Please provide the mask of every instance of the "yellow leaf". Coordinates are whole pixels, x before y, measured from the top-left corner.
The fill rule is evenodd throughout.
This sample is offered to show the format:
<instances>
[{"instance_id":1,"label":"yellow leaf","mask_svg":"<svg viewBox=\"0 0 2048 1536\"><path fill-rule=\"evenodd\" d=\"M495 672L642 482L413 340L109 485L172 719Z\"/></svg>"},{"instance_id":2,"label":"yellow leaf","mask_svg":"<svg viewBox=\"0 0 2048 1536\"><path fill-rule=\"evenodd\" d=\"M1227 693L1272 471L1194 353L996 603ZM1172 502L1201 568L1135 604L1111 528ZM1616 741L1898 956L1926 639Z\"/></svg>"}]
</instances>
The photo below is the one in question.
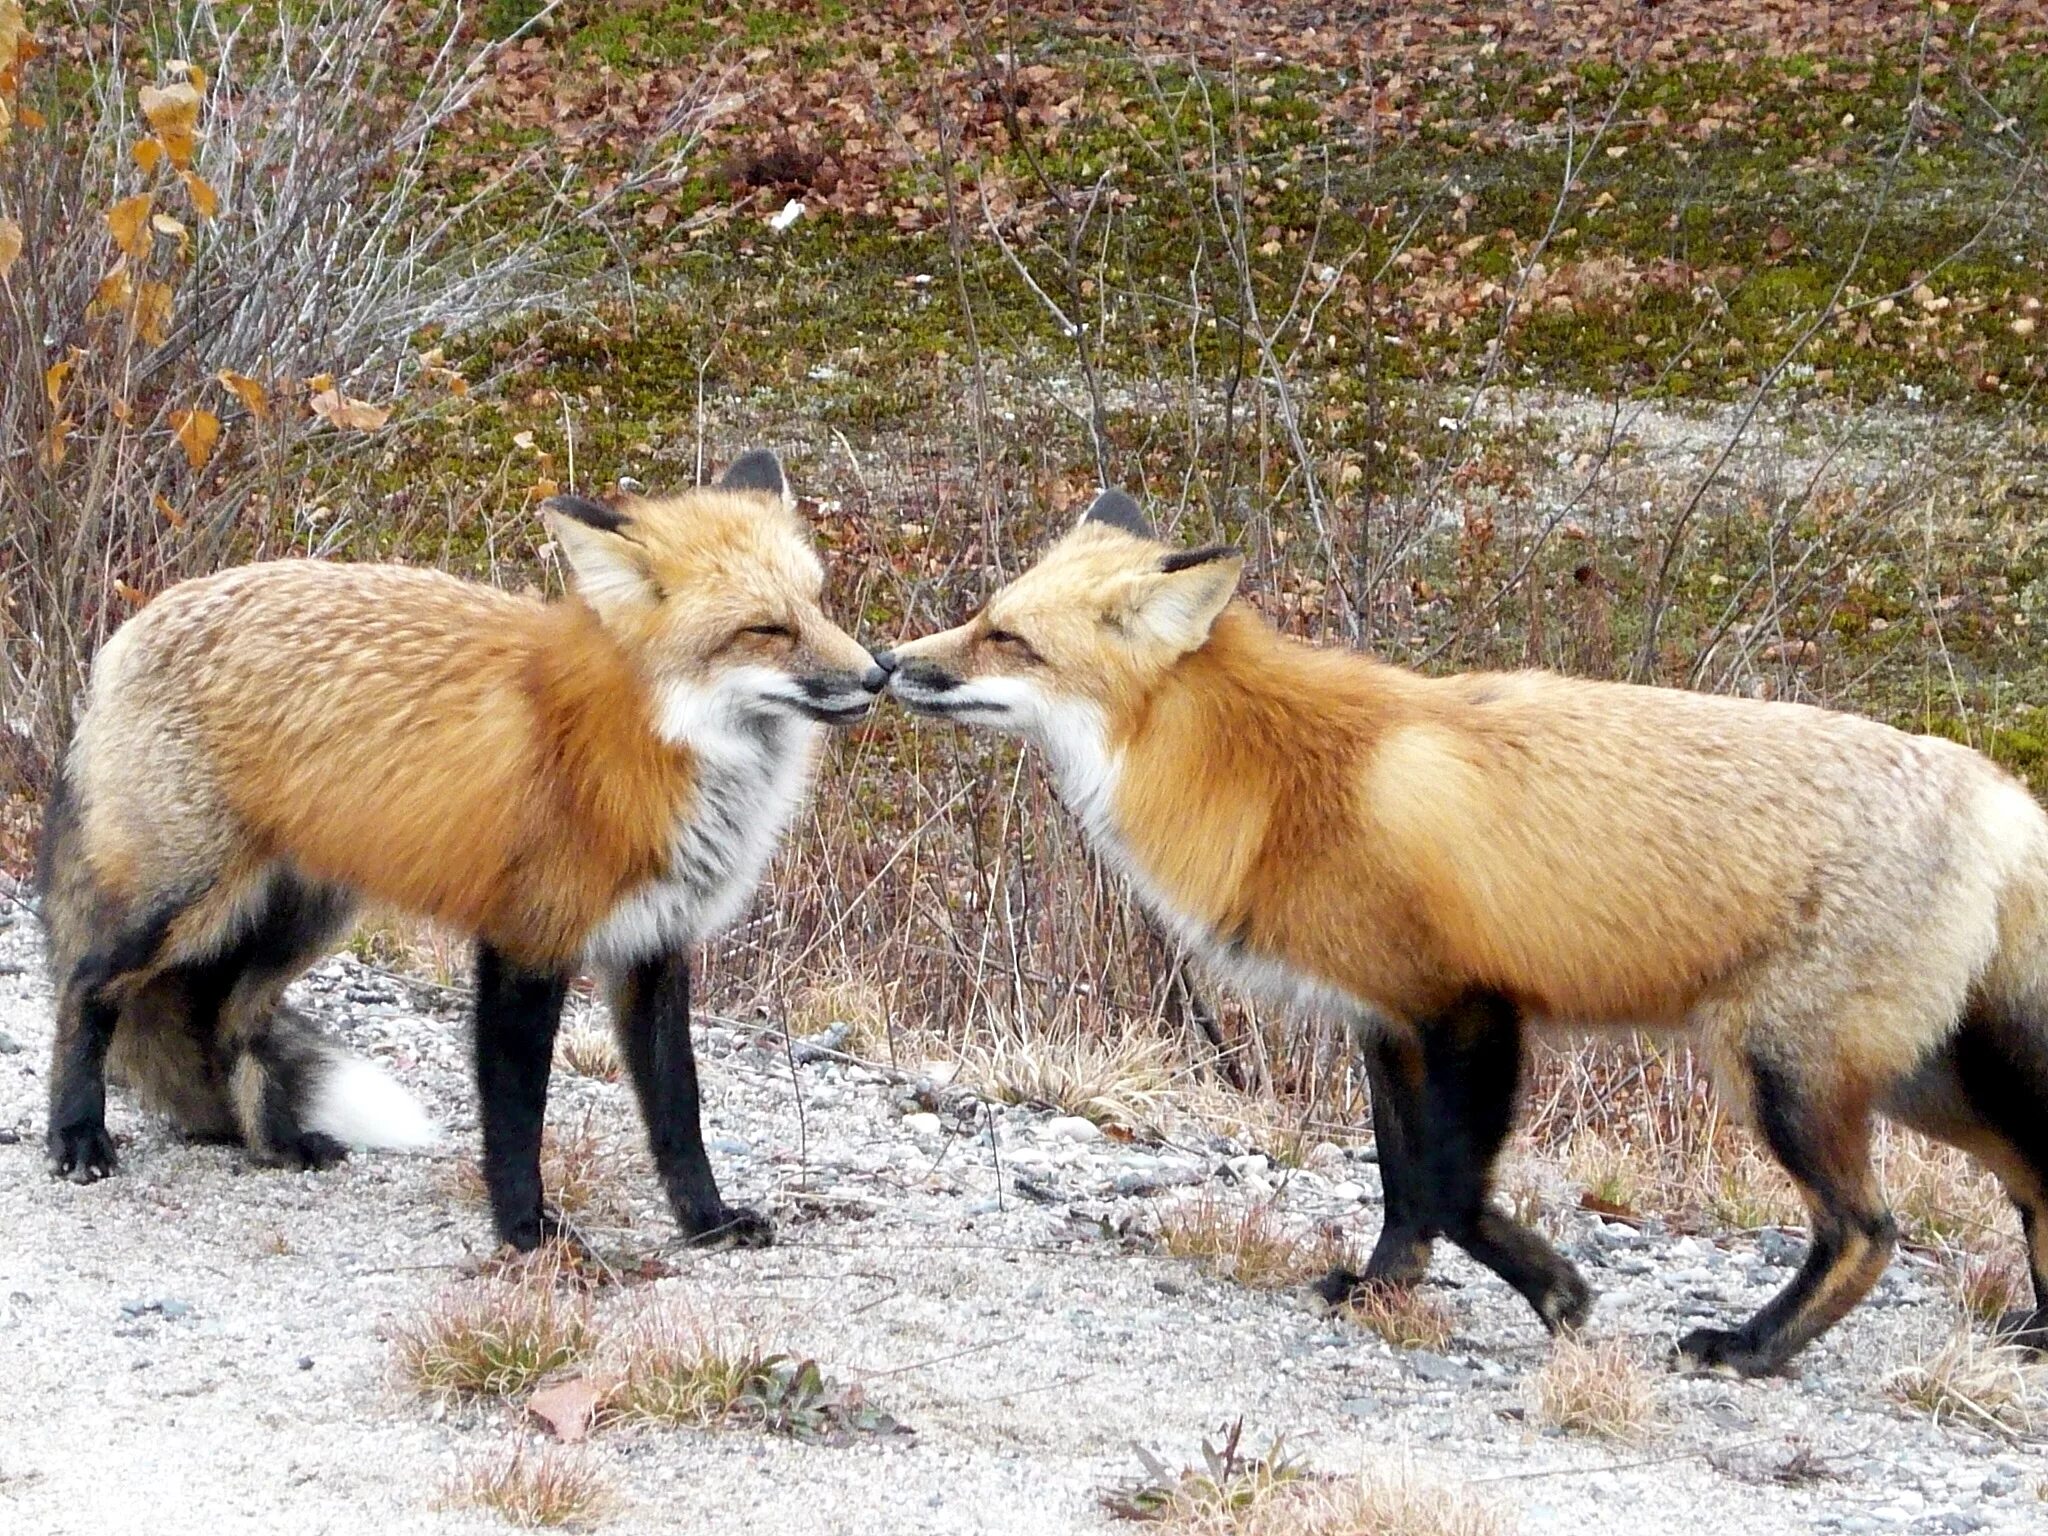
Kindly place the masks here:
<instances>
[{"instance_id":1,"label":"yellow leaf","mask_svg":"<svg viewBox=\"0 0 2048 1536\"><path fill-rule=\"evenodd\" d=\"M164 156L164 146L158 138L152 136L138 141L132 148L131 152L139 167L146 173L154 173Z\"/></svg>"},{"instance_id":2,"label":"yellow leaf","mask_svg":"<svg viewBox=\"0 0 2048 1536\"><path fill-rule=\"evenodd\" d=\"M115 593L131 606L138 609L146 605L148 598L142 591L123 581L117 580L113 583Z\"/></svg>"},{"instance_id":3,"label":"yellow leaf","mask_svg":"<svg viewBox=\"0 0 2048 1536\"><path fill-rule=\"evenodd\" d=\"M144 193L121 200L108 209L105 216L114 242L124 255L140 260L148 255L152 244L149 222L151 199L150 194Z\"/></svg>"},{"instance_id":4,"label":"yellow leaf","mask_svg":"<svg viewBox=\"0 0 2048 1536\"><path fill-rule=\"evenodd\" d=\"M309 403L314 414L335 427L366 431L374 431L382 427L389 418L390 409L346 396L336 389L328 388L315 394Z\"/></svg>"},{"instance_id":5,"label":"yellow leaf","mask_svg":"<svg viewBox=\"0 0 2048 1536\"><path fill-rule=\"evenodd\" d=\"M195 211L202 220L209 220L217 215L220 204L219 195L212 186L192 171L186 170L179 172Z\"/></svg>"},{"instance_id":6,"label":"yellow leaf","mask_svg":"<svg viewBox=\"0 0 2048 1536\"><path fill-rule=\"evenodd\" d=\"M33 129L38 129L46 126L47 122L45 115L32 106L22 105L18 109L19 119L23 126Z\"/></svg>"},{"instance_id":7,"label":"yellow leaf","mask_svg":"<svg viewBox=\"0 0 2048 1536\"><path fill-rule=\"evenodd\" d=\"M186 515L177 510L161 493L155 493L153 497L154 504L173 528L182 530L188 522Z\"/></svg>"},{"instance_id":8,"label":"yellow leaf","mask_svg":"<svg viewBox=\"0 0 2048 1536\"><path fill-rule=\"evenodd\" d=\"M99 282L91 308L96 311L125 308L133 297L133 285L129 274L127 256L121 256Z\"/></svg>"},{"instance_id":9,"label":"yellow leaf","mask_svg":"<svg viewBox=\"0 0 2048 1536\"><path fill-rule=\"evenodd\" d=\"M190 253L191 239L188 227L181 221L171 215L159 213L152 216L151 223L153 229L159 234L175 238L178 243L181 256Z\"/></svg>"},{"instance_id":10,"label":"yellow leaf","mask_svg":"<svg viewBox=\"0 0 2048 1536\"><path fill-rule=\"evenodd\" d=\"M333 376L329 373L323 372L312 376L306 380L306 388L316 393L331 391L334 386Z\"/></svg>"},{"instance_id":11,"label":"yellow leaf","mask_svg":"<svg viewBox=\"0 0 2048 1536\"><path fill-rule=\"evenodd\" d=\"M222 370L217 376L218 380L237 397L252 414L260 418L267 415L268 401L268 389L255 378L228 370Z\"/></svg>"},{"instance_id":12,"label":"yellow leaf","mask_svg":"<svg viewBox=\"0 0 2048 1536\"><path fill-rule=\"evenodd\" d=\"M540 479L528 492L529 501L540 501L557 494L559 490L558 483L551 479Z\"/></svg>"},{"instance_id":13,"label":"yellow leaf","mask_svg":"<svg viewBox=\"0 0 2048 1536\"><path fill-rule=\"evenodd\" d=\"M139 92L138 99L142 113L156 133L175 167L187 168L191 161L201 97L198 89L188 81L160 88L145 86Z\"/></svg>"},{"instance_id":14,"label":"yellow leaf","mask_svg":"<svg viewBox=\"0 0 2048 1536\"><path fill-rule=\"evenodd\" d=\"M68 417L54 422L49 429L44 448L45 461L49 467L54 468L62 465L66 456L66 440L75 423Z\"/></svg>"},{"instance_id":15,"label":"yellow leaf","mask_svg":"<svg viewBox=\"0 0 2048 1536\"><path fill-rule=\"evenodd\" d=\"M196 470L202 468L211 456L220 434L220 421L212 412L203 408L173 412L169 419L191 467Z\"/></svg>"},{"instance_id":16,"label":"yellow leaf","mask_svg":"<svg viewBox=\"0 0 2048 1536\"><path fill-rule=\"evenodd\" d=\"M60 406L61 396L67 378L79 354L74 348L72 355L50 366L45 373L46 396L53 410Z\"/></svg>"},{"instance_id":17,"label":"yellow leaf","mask_svg":"<svg viewBox=\"0 0 2048 1536\"><path fill-rule=\"evenodd\" d=\"M4 278L20 256L23 246L23 234L17 222L10 217L0 217L0 278Z\"/></svg>"},{"instance_id":18,"label":"yellow leaf","mask_svg":"<svg viewBox=\"0 0 2048 1536\"><path fill-rule=\"evenodd\" d=\"M17 0L0 0L0 68L12 67L21 54L27 31L22 9Z\"/></svg>"},{"instance_id":19,"label":"yellow leaf","mask_svg":"<svg viewBox=\"0 0 2048 1536\"><path fill-rule=\"evenodd\" d=\"M147 344L153 347L163 344L172 309L173 291L169 284L160 282L144 282L138 294L136 324L140 335Z\"/></svg>"}]
</instances>

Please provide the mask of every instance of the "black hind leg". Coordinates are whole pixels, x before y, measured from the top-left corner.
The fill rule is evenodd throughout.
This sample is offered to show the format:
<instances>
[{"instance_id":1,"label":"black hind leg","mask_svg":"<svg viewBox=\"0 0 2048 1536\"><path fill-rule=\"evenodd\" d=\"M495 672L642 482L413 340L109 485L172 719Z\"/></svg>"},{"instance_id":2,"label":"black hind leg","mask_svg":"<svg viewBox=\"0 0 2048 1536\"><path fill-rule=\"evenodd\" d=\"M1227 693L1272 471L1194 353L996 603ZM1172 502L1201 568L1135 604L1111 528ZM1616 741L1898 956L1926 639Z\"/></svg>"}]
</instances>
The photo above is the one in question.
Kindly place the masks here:
<instances>
[{"instance_id":1,"label":"black hind leg","mask_svg":"<svg viewBox=\"0 0 2048 1536\"><path fill-rule=\"evenodd\" d=\"M1698 1328L1678 1341L1681 1363L1728 1374L1755 1376L1771 1372L1854 1308L1889 1264L1897 1227L1884 1203L1870 1161L1870 1104L1860 1092L1783 1061L1757 1055L1747 1062L1755 1121L1771 1148L1799 1188L1809 1210L1811 1238L1806 1256L1793 1279L1748 1321L1733 1329Z\"/></svg>"},{"instance_id":2,"label":"black hind leg","mask_svg":"<svg viewBox=\"0 0 2048 1536\"><path fill-rule=\"evenodd\" d=\"M187 903L180 900L123 921L113 911L103 911L100 932L113 931L113 938L72 964L60 982L51 1076L50 1115L46 1144L50 1173L82 1185L106 1177L118 1163L105 1121L107 1059L121 1012L117 994L122 983L151 964L171 924Z\"/></svg>"},{"instance_id":3,"label":"black hind leg","mask_svg":"<svg viewBox=\"0 0 2048 1536\"><path fill-rule=\"evenodd\" d=\"M272 877L254 922L223 954L197 971L194 1016L215 1015L234 1117L248 1151L260 1163L291 1168L324 1169L345 1159L347 1148L338 1140L306 1125L305 1118L327 1055L310 1023L282 1002L283 989L334 944L352 916L353 900L346 891L281 872Z\"/></svg>"},{"instance_id":4,"label":"black hind leg","mask_svg":"<svg viewBox=\"0 0 2048 1536\"><path fill-rule=\"evenodd\" d=\"M2033 1290L2033 1306L2007 1313L1997 1330L2014 1342L2048 1353L2048 1034L2008 1015L1981 1008L1972 1012L1952 1039L1885 1103L1887 1112L1920 1131L1968 1151L1998 1177L2019 1212Z\"/></svg>"}]
</instances>

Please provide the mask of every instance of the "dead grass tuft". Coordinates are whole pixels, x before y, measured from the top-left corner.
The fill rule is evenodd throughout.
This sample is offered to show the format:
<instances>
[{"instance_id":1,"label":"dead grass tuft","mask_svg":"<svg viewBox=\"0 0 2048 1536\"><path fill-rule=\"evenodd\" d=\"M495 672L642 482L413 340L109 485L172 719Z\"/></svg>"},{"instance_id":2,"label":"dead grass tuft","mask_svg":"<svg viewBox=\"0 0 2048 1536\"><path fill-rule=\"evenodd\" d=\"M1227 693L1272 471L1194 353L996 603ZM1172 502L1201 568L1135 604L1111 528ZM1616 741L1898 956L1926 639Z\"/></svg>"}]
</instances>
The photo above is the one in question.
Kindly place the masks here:
<instances>
[{"instance_id":1,"label":"dead grass tuft","mask_svg":"<svg viewBox=\"0 0 2048 1536\"><path fill-rule=\"evenodd\" d=\"M1309 1282L1348 1257L1342 1239L1328 1232L1306 1230L1292 1225L1270 1201L1239 1205L1204 1196L1170 1206L1160 1217L1158 1241L1166 1255L1195 1262L1211 1273L1252 1289L1277 1290Z\"/></svg>"},{"instance_id":2,"label":"dead grass tuft","mask_svg":"<svg viewBox=\"0 0 2048 1536\"><path fill-rule=\"evenodd\" d=\"M1456 1317L1447 1304L1435 1293L1418 1286L1396 1286L1376 1284L1359 1290L1339 1309L1343 1317L1376 1334L1397 1348L1442 1351L1450 1342L1456 1329Z\"/></svg>"},{"instance_id":3,"label":"dead grass tuft","mask_svg":"<svg viewBox=\"0 0 2048 1536\"><path fill-rule=\"evenodd\" d=\"M806 1039L837 1030L841 1051L867 1060L897 1063L897 1044L887 990L875 980L866 976L842 976L801 986L790 999L787 1009L787 1030L792 1039Z\"/></svg>"},{"instance_id":4,"label":"dead grass tuft","mask_svg":"<svg viewBox=\"0 0 2048 1536\"><path fill-rule=\"evenodd\" d=\"M458 1476L443 1493L444 1506L484 1508L493 1511L512 1524L523 1528L581 1528L596 1523L610 1508L613 1501L609 1488L587 1456L542 1442L527 1442Z\"/></svg>"},{"instance_id":5,"label":"dead grass tuft","mask_svg":"<svg viewBox=\"0 0 2048 1536\"><path fill-rule=\"evenodd\" d=\"M553 1265L536 1262L513 1274L484 1278L453 1289L428 1306L417 1318L391 1331L399 1368L418 1391L432 1396L507 1398L526 1392L551 1373L583 1360L596 1342L587 1298L564 1290Z\"/></svg>"},{"instance_id":6,"label":"dead grass tuft","mask_svg":"<svg viewBox=\"0 0 2048 1536\"><path fill-rule=\"evenodd\" d=\"M2042 1421L2043 1387L2048 1375L2027 1350L1981 1339L1964 1326L1943 1345L1895 1374L1888 1384L1889 1395L1939 1422L1955 1421L1981 1431L2008 1436L2031 1433Z\"/></svg>"},{"instance_id":7,"label":"dead grass tuft","mask_svg":"<svg viewBox=\"0 0 2048 1536\"><path fill-rule=\"evenodd\" d=\"M2013 1251L2003 1248L1987 1253L1957 1255L1951 1274L1957 1302L1968 1317L1996 1325L2007 1313L2032 1304L2032 1282L2025 1262Z\"/></svg>"},{"instance_id":8,"label":"dead grass tuft","mask_svg":"<svg viewBox=\"0 0 2048 1536\"><path fill-rule=\"evenodd\" d=\"M841 1443L861 1435L892 1435L904 1429L892 1416L868 1402L862 1389L827 1378L815 1362L790 1353L771 1352L746 1329L713 1325L671 1308L649 1307L616 1339L598 1411L599 1422L675 1428L710 1428L739 1424L803 1440Z\"/></svg>"},{"instance_id":9,"label":"dead grass tuft","mask_svg":"<svg viewBox=\"0 0 2048 1536\"><path fill-rule=\"evenodd\" d=\"M1588 1434L1626 1443L1643 1441L1655 1431L1659 1410L1653 1379L1621 1340L1589 1343L1563 1337L1556 1342L1545 1365L1528 1380L1528 1410L1536 1422L1570 1432Z\"/></svg>"},{"instance_id":10,"label":"dead grass tuft","mask_svg":"<svg viewBox=\"0 0 2048 1536\"><path fill-rule=\"evenodd\" d=\"M1375 1471L1358 1477L1335 1478L1316 1473L1300 1459L1286 1455L1278 1437L1263 1455L1251 1457L1239 1450L1242 1421L1231 1426L1221 1447L1203 1442L1203 1466L1175 1471L1141 1448L1146 1476L1104 1494L1104 1507L1121 1518L1154 1523L1174 1536L1506 1536L1507 1527L1489 1507L1460 1490L1421 1479L1404 1469Z\"/></svg>"},{"instance_id":11,"label":"dead grass tuft","mask_svg":"<svg viewBox=\"0 0 2048 1536\"><path fill-rule=\"evenodd\" d=\"M594 1024L582 1024L562 1032L558 1037L555 1054L559 1067L576 1075L604 1082L618 1082L623 1074L623 1064L615 1037L609 1029Z\"/></svg>"},{"instance_id":12,"label":"dead grass tuft","mask_svg":"<svg viewBox=\"0 0 2048 1536\"><path fill-rule=\"evenodd\" d=\"M1138 1027L1110 1037L1067 1022L1030 1032L1005 1029L963 1051L963 1075L1001 1102L1044 1107L1104 1124L1140 1129L1157 1122L1163 1097L1176 1081L1179 1069L1173 1053L1162 1039Z\"/></svg>"}]
</instances>

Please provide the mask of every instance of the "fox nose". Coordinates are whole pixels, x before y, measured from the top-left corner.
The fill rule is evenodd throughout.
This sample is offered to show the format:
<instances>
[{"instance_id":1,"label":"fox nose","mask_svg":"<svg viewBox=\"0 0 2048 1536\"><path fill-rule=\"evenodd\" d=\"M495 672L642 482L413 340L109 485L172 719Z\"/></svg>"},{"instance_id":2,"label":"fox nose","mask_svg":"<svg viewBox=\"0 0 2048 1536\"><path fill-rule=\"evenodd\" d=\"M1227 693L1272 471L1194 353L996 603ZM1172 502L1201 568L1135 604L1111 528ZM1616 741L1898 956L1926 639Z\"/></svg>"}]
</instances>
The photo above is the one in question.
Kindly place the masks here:
<instances>
[{"instance_id":1,"label":"fox nose","mask_svg":"<svg viewBox=\"0 0 2048 1536\"><path fill-rule=\"evenodd\" d=\"M863 687L870 692L879 692L885 687L890 676L897 670L898 662L893 652L885 650L872 655L873 665L863 679Z\"/></svg>"}]
</instances>

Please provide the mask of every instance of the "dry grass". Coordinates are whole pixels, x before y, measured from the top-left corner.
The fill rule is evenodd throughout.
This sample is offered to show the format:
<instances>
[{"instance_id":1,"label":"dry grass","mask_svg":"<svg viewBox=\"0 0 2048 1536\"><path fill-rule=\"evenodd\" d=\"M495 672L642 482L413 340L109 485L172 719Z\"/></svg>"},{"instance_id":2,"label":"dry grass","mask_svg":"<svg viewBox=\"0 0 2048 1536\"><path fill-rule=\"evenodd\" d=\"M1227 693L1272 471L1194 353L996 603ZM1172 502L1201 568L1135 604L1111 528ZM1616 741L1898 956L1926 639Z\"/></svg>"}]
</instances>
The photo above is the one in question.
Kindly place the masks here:
<instances>
[{"instance_id":1,"label":"dry grass","mask_svg":"<svg viewBox=\"0 0 2048 1536\"><path fill-rule=\"evenodd\" d=\"M715 1328L668 1308L649 1308L633 1321L608 1352L611 1364L598 1416L605 1422L693 1428L714 1427L732 1418L761 1392L770 1375L767 1352L747 1332L731 1327Z\"/></svg>"},{"instance_id":2,"label":"dry grass","mask_svg":"<svg viewBox=\"0 0 2048 1536\"><path fill-rule=\"evenodd\" d=\"M558 1064L562 1069L579 1076L605 1082L618 1082L623 1074L623 1064L613 1031L600 1025L580 1024L560 1032L557 1038L555 1056Z\"/></svg>"},{"instance_id":3,"label":"dry grass","mask_svg":"<svg viewBox=\"0 0 2048 1536\"><path fill-rule=\"evenodd\" d=\"M1968 1317L1995 1325L2009 1312L2032 1304L2032 1281L2026 1265L2018 1254L2006 1248L1990 1252L1958 1254L1951 1270L1951 1278L1958 1304Z\"/></svg>"},{"instance_id":4,"label":"dry grass","mask_svg":"<svg viewBox=\"0 0 2048 1536\"><path fill-rule=\"evenodd\" d=\"M1980 1248L1989 1234L2017 1230L2017 1215L1998 1181L1965 1153L1893 1126L1881 1126L1876 1149L1876 1159L1887 1195L1906 1239L1927 1244L1961 1243Z\"/></svg>"},{"instance_id":5,"label":"dry grass","mask_svg":"<svg viewBox=\"0 0 2048 1536\"><path fill-rule=\"evenodd\" d=\"M1395 1286L1376 1284L1361 1289L1340 1308L1341 1316L1376 1334L1397 1348L1441 1351L1450 1343L1456 1329L1456 1317L1448 1305L1434 1292L1419 1286Z\"/></svg>"},{"instance_id":6,"label":"dry grass","mask_svg":"<svg viewBox=\"0 0 2048 1536\"><path fill-rule=\"evenodd\" d=\"M1174 1204L1161 1214L1158 1241L1166 1255L1195 1262L1211 1273L1252 1289L1279 1290L1315 1280L1348 1255L1341 1239L1329 1232L1304 1230L1291 1224L1269 1201L1237 1205L1205 1196Z\"/></svg>"},{"instance_id":7,"label":"dry grass","mask_svg":"<svg viewBox=\"0 0 2048 1536\"><path fill-rule=\"evenodd\" d=\"M394 1328L391 1334L400 1371L421 1393L444 1397L508 1398L530 1390L546 1376L587 1358L596 1341L587 1299L561 1287L558 1264L538 1261L513 1274L483 1278L447 1292L411 1321Z\"/></svg>"},{"instance_id":8,"label":"dry grass","mask_svg":"<svg viewBox=\"0 0 2048 1536\"><path fill-rule=\"evenodd\" d=\"M963 1074L1001 1102L1041 1106L1104 1124L1137 1129L1157 1122L1164 1098L1181 1074L1174 1054L1162 1039L1141 1027L1110 1033L1084 1028L1076 1021L1034 1029L1005 1028L962 1052Z\"/></svg>"},{"instance_id":9,"label":"dry grass","mask_svg":"<svg viewBox=\"0 0 2048 1536\"><path fill-rule=\"evenodd\" d=\"M2048 1374L2027 1351L1979 1338L1964 1326L1943 1345L1895 1374L1888 1384L1889 1395L1939 1422L1952 1421L1996 1435L2030 1434L2042 1422L2043 1390L2048 1384Z\"/></svg>"},{"instance_id":10,"label":"dry grass","mask_svg":"<svg viewBox=\"0 0 2048 1536\"><path fill-rule=\"evenodd\" d=\"M1562 1337L1554 1344L1549 1359L1528 1381L1528 1411L1539 1424L1631 1444L1648 1438L1655 1430L1660 1411L1652 1378L1623 1342L1612 1340L1590 1343Z\"/></svg>"},{"instance_id":11,"label":"dry grass","mask_svg":"<svg viewBox=\"0 0 2048 1536\"><path fill-rule=\"evenodd\" d=\"M852 974L801 985L790 998L786 1011L787 1030L792 1038L808 1038L836 1028L841 1032L840 1050L865 1059L898 1065L899 1038L893 1026L888 989L872 978Z\"/></svg>"},{"instance_id":12,"label":"dry grass","mask_svg":"<svg viewBox=\"0 0 2048 1536\"><path fill-rule=\"evenodd\" d=\"M624 1159L614 1142L596 1133L588 1113L574 1128L547 1128L543 1133L540 1164L544 1196L562 1215L602 1226L623 1226L630 1220L630 1205L619 1167ZM488 1194L479 1165L469 1160L453 1166L449 1175L459 1196L473 1205L488 1205Z\"/></svg>"},{"instance_id":13,"label":"dry grass","mask_svg":"<svg viewBox=\"0 0 2048 1536\"><path fill-rule=\"evenodd\" d=\"M1377 1470L1357 1477L1337 1478L1315 1473L1302 1460L1285 1455L1278 1439L1259 1457L1240 1452L1241 1421L1230 1428L1221 1447L1203 1442L1203 1466L1174 1472L1157 1458L1140 1450L1148 1476L1105 1494L1104 1505L1121 1518L1152 1523L1175 1536L1506 1536L1507 1528L1490 1508L1462 1491L1418 1478L1407 1470Z\"/></svg>"},{"instance_id":14,"label":"dry grass","mask_svg":"<svg viewBox=\"0 0 2048 1536\"><path fill-rule=\"evenodd\" d=\"M443 1493L443 1506L487 1508L519 1528L584 1528L598 1522L614 1502L607 1484L585 1455L543 1442L524 1442L503 1455L461 1473Z\"/></svg>"}]
</instances>

